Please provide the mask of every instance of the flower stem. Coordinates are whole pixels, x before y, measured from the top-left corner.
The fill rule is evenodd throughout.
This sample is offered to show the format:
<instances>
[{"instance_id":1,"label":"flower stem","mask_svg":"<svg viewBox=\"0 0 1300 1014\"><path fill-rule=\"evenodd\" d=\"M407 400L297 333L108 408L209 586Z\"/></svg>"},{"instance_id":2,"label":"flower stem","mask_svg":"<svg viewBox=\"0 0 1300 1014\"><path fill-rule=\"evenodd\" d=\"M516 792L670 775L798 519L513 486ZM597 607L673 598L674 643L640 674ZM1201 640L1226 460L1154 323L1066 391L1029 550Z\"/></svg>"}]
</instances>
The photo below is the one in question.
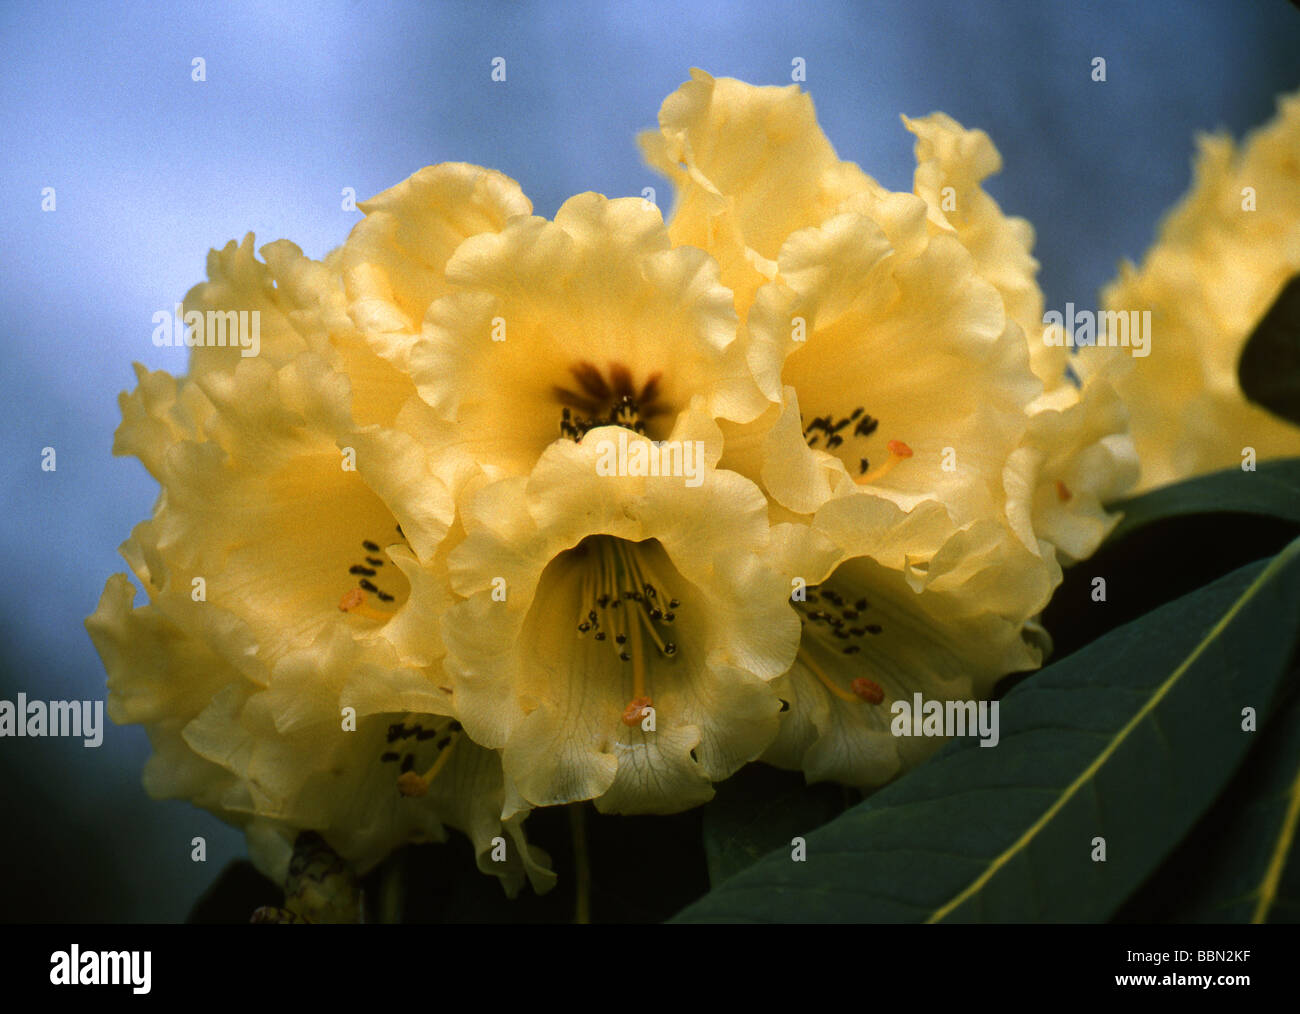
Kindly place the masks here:
<instances>
[{"instance_id":1,"label":"flower stem","mask_svg":"<svg viewBox=\"0 0 1300 1014\"><path fill-rule=\"evenodd\" d=\"M570 826L573 842L573 854L576 873L575 880L575 907L573 923L585 925L590 923L590 874L586 830L585 803L577 802L568 806Z\"/></svg>"},{"instance_id":2,"label":"flower stem","mask_svg":"<svg viewBox=\"0 0 1300 1014\"><path fill-rule=\"evenodd\" d=\"M403 851L399 850L388 858L381 868L377 912L378 922L382 924L400 924L403 918L404 902L404 868L405 856Z\"/></svg>"}]
</instances>

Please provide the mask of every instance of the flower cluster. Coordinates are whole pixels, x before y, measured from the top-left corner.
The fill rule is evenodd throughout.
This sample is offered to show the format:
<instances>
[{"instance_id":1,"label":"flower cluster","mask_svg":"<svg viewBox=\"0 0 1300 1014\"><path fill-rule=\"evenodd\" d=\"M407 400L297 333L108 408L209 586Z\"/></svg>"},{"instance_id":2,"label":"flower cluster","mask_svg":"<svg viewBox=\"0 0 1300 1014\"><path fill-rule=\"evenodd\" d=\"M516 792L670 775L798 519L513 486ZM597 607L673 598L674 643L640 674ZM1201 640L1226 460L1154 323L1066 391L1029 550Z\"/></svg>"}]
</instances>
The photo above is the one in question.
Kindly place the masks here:
<instances>
[{"instance_id":1,"label":"flower cluster","mask_svg":"<svg viewBox=\"0 0 1300 1014\"><path fill-rule=\"evenodd\" d=\"M1160 354L1137 361L1128 372L1117 374L1116 385L1131 407L1132 432L1141 460L1141 489L1155 487L1182 478L1240 464L1246 446L1260 459L1300 455L1300 428L1247 401L1238 382L1238 363L1246 340L1290 277L1300 273L1300 92L1282 97L1275 119L1249 136L1239 150L1230 137L1220 134L1200 138L1193 187L1162 223L1160 237L1139 267L1126 263L1102 296L1109 309L1148 308Z\"/></svg>"},{"instance_id":2,"label":"flower cluster","mask_svg":"<svg viewBox=\"0 0 1300 1014\"><path fill-rule=\"evenodd\" d=\"M510 178L466 163L431 166L371 200L344 246L317 263L283 240L254 251L251 238L215 252L184 309L260 311L260 355L199 346L184 378L139 370L139 387L124 396L115 451L138 456L162 488L153 516L134 529L122 551L147 600L137 607L126 575L113 576L88 626L108 669L112 718L146 725L155 748L144 777L151 794L187 798L246 828L254 861L282 881L295 834L312 829L362 873L404 842L440 839L451 826L474 839L483 871L544 890L554 877L522 828L532 808L589 800L606 813L670 813L708 801L715 784L755 759L861 788L882 785L935 746L890 735L893 700L985 698L1002 675L1039 666L1050 644L1037 621L1067 563L1090 555L1116 520L1102 508L1137 477L1124 411L1105 370L1072 370L1068 351L1044 345L1031 227L1004 214L980 184L1001 165L990 139L939 114L903 123L917 137L914 192L893 193L835 154L798 87L756 87L694 71L640 141L648 161L675 183L676 209L667 224L650 201L579 194L544 220Z\"/></svg>"}]
</instances>

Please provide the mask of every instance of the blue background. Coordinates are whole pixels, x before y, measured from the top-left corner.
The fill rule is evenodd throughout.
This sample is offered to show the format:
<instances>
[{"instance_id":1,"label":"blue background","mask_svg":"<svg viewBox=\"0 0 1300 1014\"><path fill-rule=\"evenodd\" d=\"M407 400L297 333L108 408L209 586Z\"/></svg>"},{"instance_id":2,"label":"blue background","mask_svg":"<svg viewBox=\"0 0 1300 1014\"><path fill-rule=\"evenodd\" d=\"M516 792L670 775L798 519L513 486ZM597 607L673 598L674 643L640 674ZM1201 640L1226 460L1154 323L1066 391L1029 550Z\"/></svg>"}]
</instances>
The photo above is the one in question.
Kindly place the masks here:
<instances>
[{"instance_id":1,"label":"blue background","mask_svg":"<svg viewBox=\"0 0 1300 1014\"><path fill-rule=\"evenodd\" d=\"M556 4L15 4L0 5L3 160L0 283L7 362L1 374L5 580L0 586L1 697L102 698L105 674L82 626L110 573L125 569L115 548L151 508L157 488L137 461L110 456L118 391L134 386L131 361L183 373L186 352L151 345L152 318L203 279L206 250L254 230L259 244L287 236L316 258L341 243L360 214L340 210L344 186L367 198L427 164L456 159L495 167L518 179L540 214L551 215L571 193L638 194L650 184L668 204L668 185L642 165L634 140L693 66L760 84L788 84L792 58L802 56L822 125L839 152L894 189L911 189L912 139L897 118L940 110L988 131L1004 155L1005 170L989 187L1005 209L1035 223L1047 306L1091 305L1121 257L1141 257L1160 215L1187 188L1194 132L1225 127L1237 135L1272 116L1275 96L1300 85L1300 13L1283 0L1119 3L974 2L746 3ZM148 744L142 728L109 726L100 750L83 749L78 741L0 739L1 919L177 920L243 843L238 834L184 803L151 803L138 783ZM207 836L208 864L190 862L192 836ZM57 472L40 471L42 447L57 448ZM490 81L493 57L507 58L508 81ZM41 189L57 188L57 211L40 211ZM1107 82L1090 80L1092 57L1107 59ZM206 59L206 82L191 81L193 57Z\"/></svg>"}]
</instances>

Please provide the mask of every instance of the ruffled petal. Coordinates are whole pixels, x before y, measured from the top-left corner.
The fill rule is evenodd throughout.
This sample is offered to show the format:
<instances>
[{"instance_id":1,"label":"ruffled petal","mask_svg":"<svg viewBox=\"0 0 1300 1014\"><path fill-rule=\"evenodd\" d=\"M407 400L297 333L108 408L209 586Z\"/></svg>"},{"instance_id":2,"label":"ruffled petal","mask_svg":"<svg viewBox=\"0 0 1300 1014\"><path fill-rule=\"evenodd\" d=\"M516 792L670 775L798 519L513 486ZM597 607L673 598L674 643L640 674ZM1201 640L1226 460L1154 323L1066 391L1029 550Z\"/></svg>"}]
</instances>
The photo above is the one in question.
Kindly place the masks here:
<instances>
[{"instance_id":1,"label":"ruffled petal","mask_svg":"<svg viewBox=\"0 0 1300 1014\"><path fill-rule=\"evenodd\" d=\"M973 259L953 236L941 234L919 241L902 234L903 218L892 223L899 245L872 218L848 211L790 238L781 253L783 284L761 291L750 321L756 347L767 347L784 360L781 379L795 391L806 449L794 439L790 420L773 434L764 471L768 492L791 511L810 512L819 506L815 498L844 488L844 480L783 482L783 476L815 476L826 460L808 458L814 452L829 452L855 482L892 496L904 508L928 497L943 501L960 521L999 514L1003 464L1028 427L1026 408L1042 388L1028 368L1028 355L1021 331L1007 320L998 291L978 275ZM802 332L791 330L791 321L801 322Z\"/></svg>"},{"instance_id":2,"label":"ruffled petal","mask_svg":"<svg viewBox=\"0 0 1300 1014\"><path fill-rule=\"evenodd\" d=\"M778 766L803 770L810 782L830 780L866 788L879 786L932 753L940 740L900 738L892 731L893 701L912 702L917 692L927 701L978 701L987 697L1000 676L1040 665L1047 646L1035 632L1027 633L1032 618L1045 604L1055 581L1042 562L996 523L986 521L956 532L942 507L933 502L905 513L886 501L860 496L835 500L820 512L810 530L793 525L795 551L787 548L782 562L807 574L806 598L799 604L804 631L794 665L773 687L787 705L779 736L762 758Z\"/></svg>"},{"instance_id":3,"label":"ruffled petal","mask_svg":"<svg viewBox=\"0 0 1300 1014\"><path fill-rule=\"evenodd\" d=\"M412 377L436 417L420 420L421 436L447 461L470 459L490 478L526 474L547 446L561 437L573 438L624 410L653 437L664 438L693 397L703 397L713 416L744 421L758 415L768 403L755 384L737 334L731 293L719 283L717 266L702 250L672 248L657 211L640 199L609 199L586 193L567 201L552 223L540 218L516 218L500 231L465 240L446 268L458 290L433 303L411 358Z\"/></svg>"},{"instance_id":4,"label":"ruffled petal","mask_svg":"<svg viewBox=\"0 0 1300 1014\"><path fill-rule=\"evenodd\" d=\"M1141 490L1221 468L1241 466L1245 447L1253 448L1258 459L1300 455L1300 429L1246 400L1237 378L1237 366L1244 343L1289 278L1300 271L1300 170L1295 153L1300 144L1300 92L1281 98L1277 116L1237 146L1226 136L1201 137L1191 190L1166 217L1140 268L1126 263L1102 295L1106 310L1122 313L1150 311L1149 346L1115 382L1129 408L1141 469Z\"/></svg>"},{"instance_id":5,"label":"ruffled petal","mask_svg":"<svg viewBox=\"0 0 1300 1014\"><path fill-rule=\"evenodd\" d=\"M778 704L765 683L788 668L798 636L785 580L761 555L770 538L765 499L754 485L734 473L715 470L707 452L695 486L685 476L608 474L597 463L620 440L648 451L650 442L619 427L592 429L580 443L562 442L548 448L529 477L492 482L471 498L464 512L466 539L449 557L453 588L466 600L450 608L441 626L458 714L475 740L502 749L507 779L534 806L594 798L601 809L622 812L670 812L700 803L712 794L711 784L759 754L776 732ZM644 726L643 705L654 707L653 732Z\"/></svg>"},{"instance_id":6,"label":"ruffled petal","mask_svg":"<svg viewBox=\"0 0 1300 1014\"><path fill-rule=\"evenodd\" d=\"M464 163L445 163L425 168L394 187L359 205L367 217L354 228L340 256L352 318L381 357L404 370L411 346L430 305L448 290L444 268L459 245L470 236L498 231L514 216L531 214L533 208L516 183L501 173Z\"/></svg>"},{"instance_id":7,"label":"ruffled petal","mask_svg":"<svg viewBox=\"0 0 1300 1014\"><path fill-rule=\"evenodd\" d=\"M724 283L736 292L736 306L743 318L758 287L774 278L778 251L788 236L799 229L820 223L846 196L864 189L880 188L854 164L841 161L818 125L811 98L796 86L758 87L730 78L715 78L696 68L688 81L664 101L659 116L659 130L644 132L639 139L646 161L672 179L678 194L669 228L675 245L693 245L712 252L722 266Z\"/></svg>"},{"instance_id":8,"label":"ruffled petal","mask_svg":"<svg viewBox=\"0 0 1300 1014\"><path fill-rule=\"evenodd\" d=\"M1065 370L1069 357L1066 348L1043 344L1043 297L1036 280L1039 264L1031 254L1035 230L1024 218L1005 216L995 200L981 187L983 180L1002 171L1001 156L984 130L968 130L944 113L915 118L902 117L903 124L917 137L914 192L925 201L932 224L956 235L975 260L979 274L996 287L1003 298L1008 316L1019 325L1027 340L1034 372L1050 388L1066 383Z\"/></svg>"}]
</instances>

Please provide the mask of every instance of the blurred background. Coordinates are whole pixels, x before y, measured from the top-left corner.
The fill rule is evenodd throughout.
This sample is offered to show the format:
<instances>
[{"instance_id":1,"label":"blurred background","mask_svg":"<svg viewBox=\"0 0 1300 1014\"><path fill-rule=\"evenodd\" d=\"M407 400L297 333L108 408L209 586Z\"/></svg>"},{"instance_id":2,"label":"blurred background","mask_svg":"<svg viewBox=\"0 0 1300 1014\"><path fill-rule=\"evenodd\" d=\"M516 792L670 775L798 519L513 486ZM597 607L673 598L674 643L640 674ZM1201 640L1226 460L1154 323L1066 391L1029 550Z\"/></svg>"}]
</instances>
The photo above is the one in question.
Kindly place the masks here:
<instances>
[{"instance_id":1,"label":"blurred background","mask_svg":"<svg viewBox=\"0 0 1300 1014\"><path fill-rule=\"evenodd\" d=\"M134 386L131 362L183 373L186 350L154 348L151 317L203 279L206 250L255 231L259 244L286 236L317 258L342 242L360 213L340 210L345 186L364 199L428 164L457 159L497 168L518 180L542 216L585 189L622 197L653 185L666 208L668 184L642 165L634 140L693 66L760 84L789 84L793 58L802 57L822 126L839 152L891 188L911 190L912 140L897 117L941 110L992 135L1006 166L989 188L1005 209L1034 223L1047 306L1092 305L1121 258L1142 256L1161 214L1188 186L1195 132L1225 128L1237 136L1272 116L1276 94L1300 87L1300 12L1286 0L1043 4L1041 0L841 2L467 3L38 3L0 2L4 214L0 221L0 304L10 364L2 370L4 520L0 547L14 581L0 586L0 699L103 699L105 675L83 626L111 572L126 570L115 548L150 510L158 489L137 461L110 456L119 391ZM241 836L184 802L150 802L139 783L149 744L142 728L108 726L99 750L69 739L0 739L0 921L178 921L243 844ZM207 864L190 861L193 836L208 839ZM491 60L506 57L507 82L491 81ZM1091 60L1106 58L1106 82L1091 81ZM57 449L57 471L40 469L45 446ZM56 211L40 210L44 187L56 188ZM206 61L206 81L190 79L194 57Z\"/></svg>"}]
</instances>

